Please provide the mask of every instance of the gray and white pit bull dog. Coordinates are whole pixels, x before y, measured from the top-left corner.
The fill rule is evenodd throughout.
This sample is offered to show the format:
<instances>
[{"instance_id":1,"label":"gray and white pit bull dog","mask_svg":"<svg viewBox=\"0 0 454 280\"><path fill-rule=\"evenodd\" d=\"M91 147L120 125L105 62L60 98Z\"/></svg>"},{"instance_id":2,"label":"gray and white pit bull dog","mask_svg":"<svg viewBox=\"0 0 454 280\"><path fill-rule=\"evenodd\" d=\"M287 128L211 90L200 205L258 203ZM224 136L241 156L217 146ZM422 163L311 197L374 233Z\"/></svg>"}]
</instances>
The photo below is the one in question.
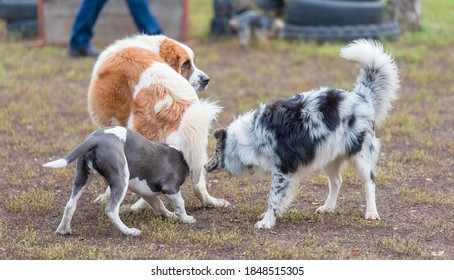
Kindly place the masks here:
<instances>
[{"instance_id":1,"label":"gray and white pit bull dog","mask_svg":"<svg viewBox=\"0 0 454 280\"><path fill-rule=\"evenodd\" d=\"M79 145L68 154L64 158L44 164L43 167L60 168L65 166L77 159L77 169L71 196L66 205L62 219L55 233L64 234L71 233L71 222L78 200L88 185L95 171L102 175L109 185L111 194L105 209L105 213L114 224L123 234L136 236L141 234L140 230L127 227L121 220L119 216L120 205L124 198L128 188L141 197L151 206L155 213L166 218L177 216L182 223L194 223L195 219L191 216L187 215L180 189L189 174L189 169L180 151L166 144L152 141L133 131L119 126L101 128L91 134ZM164 194L174 209L175 213L168 211L157 194Z\"/></svg>"}]
</instances>

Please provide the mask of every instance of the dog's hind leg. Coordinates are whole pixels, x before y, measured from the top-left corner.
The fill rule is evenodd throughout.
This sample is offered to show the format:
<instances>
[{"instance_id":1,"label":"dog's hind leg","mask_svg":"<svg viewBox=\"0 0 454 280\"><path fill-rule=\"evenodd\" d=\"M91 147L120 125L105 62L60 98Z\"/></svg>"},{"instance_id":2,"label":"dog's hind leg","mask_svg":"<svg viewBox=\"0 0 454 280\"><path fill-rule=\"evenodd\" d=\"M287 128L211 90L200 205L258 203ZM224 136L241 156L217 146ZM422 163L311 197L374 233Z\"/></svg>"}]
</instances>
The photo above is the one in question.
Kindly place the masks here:
<instances>
[{"instance_id":1,"label":"dog's hind leg","mask_svg":"<svg viewBox=\"0 0 454 280\"><path fill-rule=\"evenodd\" d=\"M324 205L317 208L316 212L319 213L333 212L335 210L338 196L339 192L342 182L342 178L341 174L345 162L344 158L339 158L334 161L326 166L323 170L328 177L329 181L329 193Z\"/></svg>"},{"instance_id":2,"label":"dog's hind leg","mask_svg":"<svg viewBox=\"0 0 454 280\"><path fill-rule=\"evenodd\" d=\"M268 205L268 209L264 214L262 220L255 224L255 228L261 228L268 229L272 228L275 224L277 216L283 214L290 205L295 195L298 180L296 174L285 174L278 172L273 172L272 177L272 184L269 196Z\"/></svg>"},{"instance_id":3,"label":"dog's hind leg","mask_svg":"<svg viewBox=\"0 0 454 280\"><path fill-rule=\"evenodd\" d=\"M367 145L363 145L363 149L353 158L353 163L357 173L359 179L364 182L365 189L366 203L366 210L365 219L376 220L380 219L380 217L377 210L375 194L375 188L376 188L374 180L375 176L375 171L376 163L380 145L377 139L373 138L371 142Z\"/></svg>"},{"instance_id":4,"label":"dog's hind leg","mask_svg":"<svg viewBox=\"0 0 454 280\"><path fill-rule=\"evenodd\" d=\"M106 175L107 182L108 180L110 187L110 196L107 202L105 210L106 214L112 222L123 234L128 235L136 236L141 234L141 231L135 228L130 228L125 225L121 220L119 216L120 205L122 201L123 201L127 191L129 182L129 171L126 159L125 157L124 159L119 161L119 166L123 166L123 168L108 168L106 172L102 172Z\"/></svg>"},{"instance_id":5,"label":"dog's hind leg","mask_svg":"<svg viewBox=\"0 0 454 280\"><path fill-rule=\"evenodd\" d=\"M62 219L55 233L62 234L71 234L71 221L77 206L78 201L83 192L89 184L91 180L92 176L92 170L89 165L87 161L82 157L77 161L76 174L70 199L69 200L66 205Z\"/></svg>"},{"instance_id":6,"label":"dog's hind leg","mask_svg":"<svg viewBox=\"0 0 454 280\"><path fill-rule=\"evenodd\" d=\"M171 204L174 209L176 215L181 222L186 223L194 223L196 220L191 216L186 213L184 201L183 197L181 195L181 191L175 194L165 194L165 195L169 200Z\"/></svg>"}]
</instances>

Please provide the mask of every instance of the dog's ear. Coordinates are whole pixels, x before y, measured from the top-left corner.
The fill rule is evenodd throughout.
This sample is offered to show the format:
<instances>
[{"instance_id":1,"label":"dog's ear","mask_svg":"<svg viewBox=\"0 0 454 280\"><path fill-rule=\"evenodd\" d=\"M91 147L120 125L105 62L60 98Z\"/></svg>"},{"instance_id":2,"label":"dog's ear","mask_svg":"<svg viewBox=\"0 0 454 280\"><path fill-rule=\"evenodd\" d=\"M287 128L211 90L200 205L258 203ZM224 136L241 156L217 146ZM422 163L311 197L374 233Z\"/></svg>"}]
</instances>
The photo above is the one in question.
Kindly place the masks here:
<instances>
[{"instance_id":1,"label":"dog's ear","mask_svg":"<svg viewBox=\"0 0 454 280\"><path fill-rule=\"evenodd\" d=\"M170 40L166 39L161 43L159 52L159 56L172 68L181 75L180 60L180 52L183 50L180 50L172 40Z\"/></svg>"},{"instance_id":2,"label":"dog's ear","mask_svg":"<svg viewBox=\"0 0 454 280\"><path fill-rule=\"evenodd\" d=\"M214 138L217 140L224 140L226 137L226 129L224 128L219 128L221 129L216 129L213 133Z\"/></svg>"}]
</instances>

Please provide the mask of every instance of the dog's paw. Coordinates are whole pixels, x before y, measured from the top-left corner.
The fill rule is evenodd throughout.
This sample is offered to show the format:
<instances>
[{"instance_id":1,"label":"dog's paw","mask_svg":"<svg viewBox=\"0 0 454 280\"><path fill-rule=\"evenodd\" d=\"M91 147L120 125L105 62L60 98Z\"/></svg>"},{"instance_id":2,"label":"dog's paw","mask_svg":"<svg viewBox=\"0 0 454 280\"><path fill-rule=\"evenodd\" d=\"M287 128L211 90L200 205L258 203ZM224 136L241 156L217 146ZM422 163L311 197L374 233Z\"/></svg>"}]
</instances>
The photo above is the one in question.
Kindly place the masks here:
<instances>
[{"instance_id":1,"label":"dog's paw","mask_svg":"<svg viewBox=\"0 0 454 280\"><path fill-rule=\"evenodd\" d=\"M333 207L324 205L319 207L316 210L317 213L330 213L334 212L335 208L336 207Z\"/></svg>"},{"instance_id":2,"label":"dog's paw","mask_svg":"<svg viewBox=\"0 0 454 280\"><path fill-rule=\"evenodd\" d=\"M219 199L213 198L213 199L207 202L206 205L216 207L226 207L230 206L230 203L227 201L223 199Z\"/></svg>"},{"instance_id":3,"label":"dog's paw","mask_svg":"<svg viewBox=\"0 0 454 280\"><path fill-rule=\"evenodd\" d=\"M177 216L175 212L172 212L168 211L166 212L162 212L161 215L163 218L168 219L177 219Z\"/></svg>"},{"instance_id":4,"label":"dog's paw","mask_svg":"<svg viewBox=\"0 0 454 280\"><path fill-rule=\"evenodd\" d=\"M130 236L137 236L141 234L141 231L135 228L128 228L123 231L123 234Z\"/></svg>"},{"instance_id":5,"label":"dog's paw","mask_svg":"<svg viewBox=\"0 0 454 280\"><path fill-rule=\"evenodd\" d=\"M188 216L180 217L179 216L179 220L183 223L194 223L196 222L195 218L192 217L192 216L186 215Z\"/></svg>"},{"instance_id":6,"label":"dog's paw","mask_svg":"<svg viewBox=\"0 0 454 280\"><path fill-rule=\"evenodd\" d=\"M71 228L58 227L56 231L54 232L60 235L68 235L72 233L72 232Z\"/></svg>"},{"instance_id":7,"label":"dog's paw","mask_svg":"<svg viewBox=\"0 0 454 280\"><path fill-rule=\"evenodd\" d=\"M107 201L109 197L109 196L105 194L102 194L98 196L94 201L94 203L99 205L107 203Z\"/></svg>"},{"instance_id":8,"label":"dog's paw","mask_svg":"<svg viewBox=\"0 0 454 280\"><path fill-rule=\"evenodd\" d=\"M376 212L372 212L370 213L366 213L365 215L365 219L368 220L380 220L380 217L378 213Z\"/></svg>"},{"instance_id":9,"label":"dog's paw","mask_svg":"<svg viewBox=\"0 0 454 280\"><path fill-rule=\"evenodd\" d=\"M254 228L259 229L269 229L273 228L274 224L266 222L265 223L262 219L262 221L257 222L254 227Z\"/></svg>"},{"instance_id":10,"label":"dog's paw","mask_svg":"<svg viewBox=\"0 0 454 280\"><path fill-rule=\"evenodd\" d=\"M256 223L254 227L257 229L270 229L274 227L275 223L266 219L264 219Z\"/></svg>"}]
</instances>

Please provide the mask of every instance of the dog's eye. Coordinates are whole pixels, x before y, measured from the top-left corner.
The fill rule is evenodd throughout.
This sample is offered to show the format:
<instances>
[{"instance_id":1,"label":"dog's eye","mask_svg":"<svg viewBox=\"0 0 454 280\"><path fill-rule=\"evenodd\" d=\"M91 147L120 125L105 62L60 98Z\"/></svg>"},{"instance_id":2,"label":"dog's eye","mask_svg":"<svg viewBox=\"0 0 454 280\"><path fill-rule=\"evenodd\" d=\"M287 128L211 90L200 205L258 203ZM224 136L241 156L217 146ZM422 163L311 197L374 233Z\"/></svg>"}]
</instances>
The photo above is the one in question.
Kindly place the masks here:
<instances>
[{"instance_id":1,"label":"dog's eye","mask_svg":"<svg viewBox=\"0 0 454 280\"><path fill-rule=\"evenodd\" d=\"M184 62L182 66L181 65L182 70L186 70L190 69L191 64L189 60L185 61L187 62Z\"/></svg>"}]
</instances>

